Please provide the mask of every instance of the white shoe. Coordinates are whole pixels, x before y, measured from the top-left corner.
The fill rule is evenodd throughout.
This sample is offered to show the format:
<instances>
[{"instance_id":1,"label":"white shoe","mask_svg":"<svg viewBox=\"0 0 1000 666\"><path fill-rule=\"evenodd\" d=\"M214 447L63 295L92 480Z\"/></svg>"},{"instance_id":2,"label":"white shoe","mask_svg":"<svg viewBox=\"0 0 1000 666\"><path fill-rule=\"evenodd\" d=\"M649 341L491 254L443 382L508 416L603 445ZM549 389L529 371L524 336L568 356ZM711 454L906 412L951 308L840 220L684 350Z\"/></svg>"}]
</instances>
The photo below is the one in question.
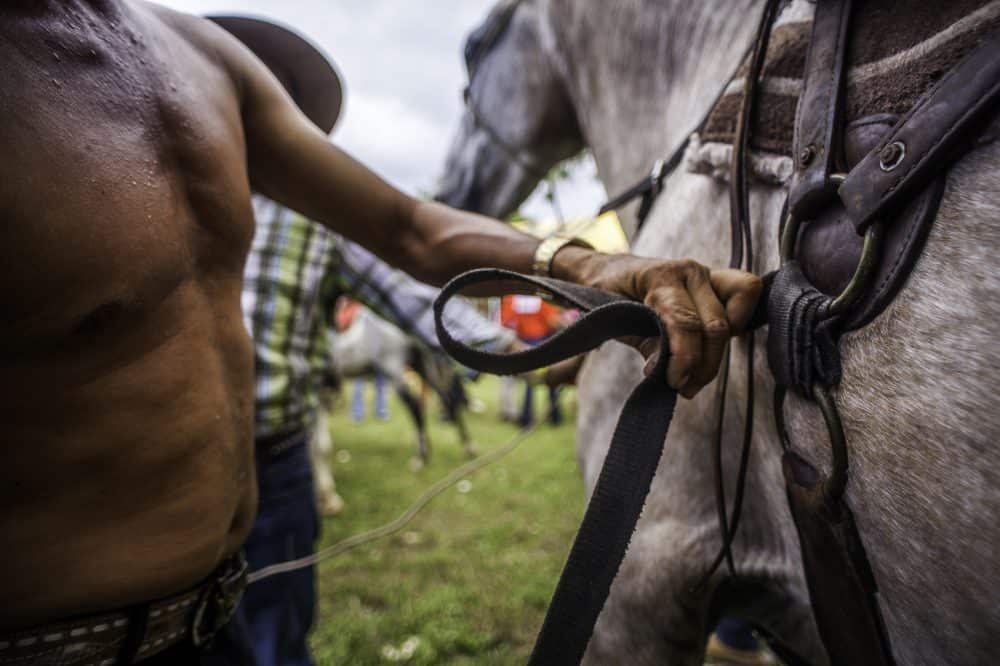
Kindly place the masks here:
<instances>
[{"instance_id":1,"label":"white shoe","mask_svg":"<svg viewBox=\"0 0 1000 666\"><path fill-rule=\"evenodd\" d=\"M340 514L345 508L345 503L341 496L335 492L331 495L333 496L326 497L322 504L322 514L325 516L335 516Z\"/></svg>"}]
</instances>

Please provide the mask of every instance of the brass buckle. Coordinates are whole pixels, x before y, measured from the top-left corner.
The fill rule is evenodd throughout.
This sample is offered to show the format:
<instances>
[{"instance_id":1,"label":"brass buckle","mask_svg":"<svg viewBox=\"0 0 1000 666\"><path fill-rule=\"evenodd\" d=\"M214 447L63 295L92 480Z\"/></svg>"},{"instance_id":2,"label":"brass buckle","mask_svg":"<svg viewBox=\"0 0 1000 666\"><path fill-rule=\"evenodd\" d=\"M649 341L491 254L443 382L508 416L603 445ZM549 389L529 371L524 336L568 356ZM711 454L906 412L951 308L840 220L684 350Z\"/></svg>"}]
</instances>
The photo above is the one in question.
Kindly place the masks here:
<instances>
[{"instance_id":1,"label":"brass buckle","mask_svg":"<svg viewBox=\"0 0 1000 666\"><path fill-rule=\"evenodd\" d=\"M869 225L865 233L862 254L854 273L844 290L828 304L823 318L833 317L840 314L856 302L868 286L877 264L881 248L882 234L882 223L877 220ZM783 266L794 257L799 228L803 220L798 219L790 210L785 220L780 243L780 261ZM846 178L846 174L831 174L830 180L839 187Z\"/></svg>"},{"instance_id":2,"label":"brass buckle","mask_svg":"<svg viewBox=\"0 0 1000 666\"><path fill-rule=\"evenodd\" d=\"M211 643L225 625L233 618L247 585L248 564L243 554L239 553L226 563L205 588L198 601L191 623L191 637L194 647L202 647Z\"/></svg>"}]
</instances>

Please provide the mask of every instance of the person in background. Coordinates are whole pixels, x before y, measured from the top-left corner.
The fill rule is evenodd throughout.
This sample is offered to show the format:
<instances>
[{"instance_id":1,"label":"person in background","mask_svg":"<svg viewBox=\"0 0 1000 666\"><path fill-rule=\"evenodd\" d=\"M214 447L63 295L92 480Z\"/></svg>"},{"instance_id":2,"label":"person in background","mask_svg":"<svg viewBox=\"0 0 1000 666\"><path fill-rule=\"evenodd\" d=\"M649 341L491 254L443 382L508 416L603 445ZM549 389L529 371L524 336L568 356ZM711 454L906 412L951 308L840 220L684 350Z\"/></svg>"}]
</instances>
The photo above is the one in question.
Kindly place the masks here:
<instances>
[{"instance_id":1,"label":"person in background","mask_svg":"<svg viewBox=\"0 0 1000 666\"><path fill-rule=\"evenodd\" d=\"M529 346L537 346L562 327L563 321L561 309L537 296L529 295L508 295L503 298L501 304L501 322L507 327L515 330L519 339ZM525 382L525 389L521 412L516 421L523 428L529 428L534 421L534 385L530 382ZM547 387L549 399L548 421L554 426L562 423L562 415L559 407L557 387Z\"/></svg>"},{"instance_id":2,"label":"person in background","mask_svg":"<svg viewBox=\"0 0 1000 666\"><path fill-rule=\"evenodd\" d=\"M347 294L358 308L362 304L432 348L440 348L430 308L438 291L385 264L371 253L261 195L253 195L256 227L244 274L242 301L245 322L252 335L255 355L255 415L258 498L257 517L244 548L252 570L312 554L319 535L319 518L315 501L314 474L308 443L315 430L320 408L320 392L329 361L327 330L339 296ZM257 666L304 666L313 664L306 639L314 621L316 586L314 566L250 584L235 617L251 638ZM240 17L218 16L211 18L253 48L261 38L270 44L268 64L304 110L315 107L318 96L339 107L341 85L334 68L325 60L296 58L308 45L295 34L267 22ZM487 349L504 350L514 343L514 335L479 314L471 305L459 302L447 312L449 325L467 339ZM325 132L332 130L337 113L311 119ZM350 313L338 312L338 324L346 323ZM314 83L306 88L301 79Z\"/></svg>"},{"instance_id":3,"label":"person in background","mask_svg":"<svg viewBox=\"0 0 1000 666\"><path fill-rule=\"evenodd\" d=\"M350 327L361 308L361 304L347 297L341 297L336 307L337 332L344 332ZM351 410L352 418L355 423L360 423L364 421L366 409L365 388L367 383L364 377L356 377L352 383L352 406ZM374 412L377 419L384 421L389 419L388 403L386 393L386 378L377 368L374 372L375 404Z\"/></svg>"}]
</instances>

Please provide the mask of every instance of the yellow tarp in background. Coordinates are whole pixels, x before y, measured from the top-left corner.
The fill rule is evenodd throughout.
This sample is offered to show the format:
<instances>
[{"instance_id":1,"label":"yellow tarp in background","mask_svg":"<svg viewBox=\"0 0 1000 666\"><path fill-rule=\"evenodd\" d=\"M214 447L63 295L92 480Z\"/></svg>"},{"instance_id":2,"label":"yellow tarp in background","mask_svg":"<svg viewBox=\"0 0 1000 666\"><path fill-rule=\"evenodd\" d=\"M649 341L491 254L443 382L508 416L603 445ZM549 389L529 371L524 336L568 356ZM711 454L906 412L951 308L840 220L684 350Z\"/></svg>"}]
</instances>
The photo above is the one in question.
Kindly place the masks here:
<instances>
[{"instance_id":1,"label":"yellow tarp in background","mask_svg":"<svg viewBox=\"0 0 1000 666\"><path fill-rule=\"evenodd\" d=\"M608 253L618 253L627 252L629 248L628 241L617 215L613 210L594 218L586 218L568 221L563 225L556 219L534 220L520 220L512 222L512 226L537 237L544 238L557 233L562 233L581 238L589 243L597 250Z\"/></svg>"}]
</instances>

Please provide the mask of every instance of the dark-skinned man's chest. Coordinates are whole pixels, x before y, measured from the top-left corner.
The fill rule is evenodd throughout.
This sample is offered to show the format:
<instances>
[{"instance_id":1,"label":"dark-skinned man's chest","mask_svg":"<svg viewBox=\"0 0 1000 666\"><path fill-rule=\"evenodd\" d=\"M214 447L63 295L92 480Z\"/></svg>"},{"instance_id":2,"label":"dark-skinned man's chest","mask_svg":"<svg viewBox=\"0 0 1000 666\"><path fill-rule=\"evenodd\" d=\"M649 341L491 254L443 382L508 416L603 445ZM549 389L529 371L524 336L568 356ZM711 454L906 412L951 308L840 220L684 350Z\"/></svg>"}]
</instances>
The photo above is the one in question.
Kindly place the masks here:
<instances>
[{"instance_id":1,"label":"dark-skinned man's chest","mask_svg":"<svg viewBox=\"0 0 1000 666\"><path fill-rule=\"evenodd\" d=\"M7 314L0 326L0 342L40 346L124 319L140 321L184 285L194 282L237 284L253 228L238 105L231 83L182 44L149 43L145 40L88 38L58 40L23 31L15 39L0 39L0 246L0 305Z\"/></svg>"}]
</instances>

